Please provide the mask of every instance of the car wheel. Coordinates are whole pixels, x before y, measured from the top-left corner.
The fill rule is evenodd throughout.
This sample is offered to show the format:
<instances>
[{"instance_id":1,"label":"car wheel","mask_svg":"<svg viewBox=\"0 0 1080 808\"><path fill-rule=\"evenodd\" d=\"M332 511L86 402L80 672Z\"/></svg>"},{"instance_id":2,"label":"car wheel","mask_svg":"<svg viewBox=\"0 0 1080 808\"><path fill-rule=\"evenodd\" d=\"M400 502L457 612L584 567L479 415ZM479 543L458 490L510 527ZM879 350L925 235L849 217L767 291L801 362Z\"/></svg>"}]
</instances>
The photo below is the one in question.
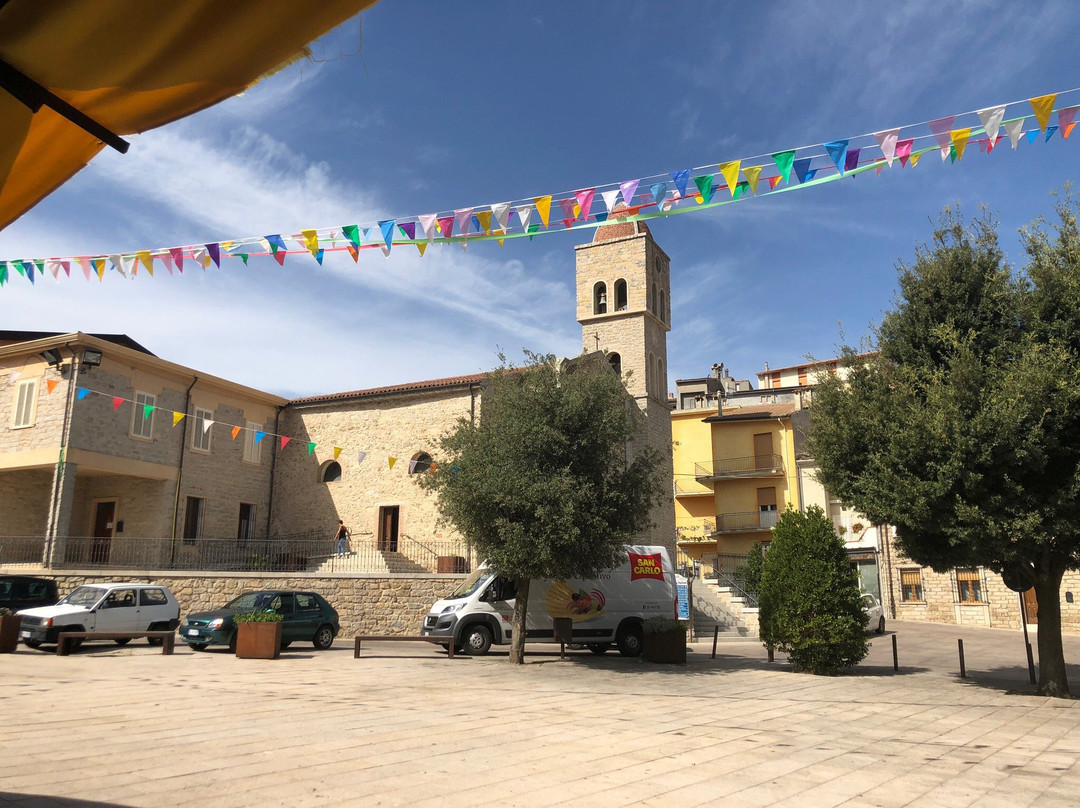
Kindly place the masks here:
<instances>
[{"instance_id":1,"label":"car wheel","mask_svg":"<svg viewBox=\"0 0 1080 808\"><path fill-rule=\"evenodd\" d=\"M79 649L83 643L82 638L76 638L68 640L67 647L69 652L75 651ZM84 626L71 626L60 629L61 632L85 632Z\"/></svg>"},{"instance_id":2,"label":"car wheel","mask_svg":"<svg viewBox=\"0 0 1080 808\"><path fill-rule=\"evenodd\" d=\"M24 644L28 647L32 649L36 649L41 648L42 642L37 640L23 640Z\"/></svg>"},{"instance_id":3,"label":"car wheel","mask_svg":"<svg viewBox=\"0 0 1080 808\"><path fill-rule=\"evenodd\" d=\"M885 633L885 620L884 616L880 617L876 632L880 635Z\"/></svg>"},{"instance_id":4,"label":"car wheel","mask_svg":"<svg viewBox=\"0 0 1080 808\"><path fill-rule=\"evenodd\" d=\"M332 647L335 635L333 627L328 624L323 624L316 632L313 639L313 646L318 650L326 650Z\"/></svg>"},{"instance_id":5,"label":"car wheel","mask_svg":"<svg viewBox=\"0 0 1080 808\"><path fill-rule=\"evenodd\" d=\"M481 656L486 654L490 648L492 641L492 635L490 630L485 626L481 624L474 624L466 629L464 636L464 646L466 653L472 656Z\"/></svg>"},{"instance_id":6,"label":"car wheel","mask_svg":"<svg viewBox=\"0 0 1080 808\"><path fill-rule=\"evenodd\" d=\"M605 654L611 647L611 643L589 643L587 646L588 650L595 654L600 655Z\"/></svg>"},{"instance_id":7,"label":"car wheel","mask_svg":"<svg viewBox=\"0 0 1080 808\"><path fill-rule=\"evenodd\" d=\"M208 647L209 643L189 643L189 647L194 651L204 651Z\"/></svg>"},{"instance_id":8,"label":"car wheel","mask_svg":"<svg viewBox=\"0 0 1080 808\"><path fill-rule=\"evenodd\" d=\"M237 633L234 631L229 640L229 649L231 653L235 654L237 645Z\"/></svg>"},{"instance_id":9,"label":"car wheel","mask_svg":"<svg viewBox=\"0 0 1080 808\"><path fill-rule=\"evenodd\" d=\"M114 643L119 646L125 646L130 642L131 638L119 638L114 640Z\"/></svg>"},{"instance_id":10,"label":"car wheel","mask_svg":"<svg viewBox=\"0 0 1080 808\"><path fill-rule=\"evenodd\" d=\"M635 657L641 655L643 644L643 631L641 625L630 625L622 630L619 634L616 640L619 652L622 656Z\"/></svg>"},{"instance_id":11,"label":"car wheel","mask_svg":"<svg viewBox=\"0 0 1080 808\"><path fill-rule=\"evenodd\" d=\"M280 647L282 650L286 649L292 644L292 640L282 640L280 643Z\"/></svg>"},{"instance_id":12,"label":"car wheel","mask_svg":"<svg viewBox=\"0 0 1080 808\"><path fill-rule=\"evenodd\" d=\"M166 631L171 629L168 623L157 623L152 625L147 629L150 631ZM147 638L148 645L153 646L161 646L164 641L158 638Z\"/></svg>"}]
</instances>

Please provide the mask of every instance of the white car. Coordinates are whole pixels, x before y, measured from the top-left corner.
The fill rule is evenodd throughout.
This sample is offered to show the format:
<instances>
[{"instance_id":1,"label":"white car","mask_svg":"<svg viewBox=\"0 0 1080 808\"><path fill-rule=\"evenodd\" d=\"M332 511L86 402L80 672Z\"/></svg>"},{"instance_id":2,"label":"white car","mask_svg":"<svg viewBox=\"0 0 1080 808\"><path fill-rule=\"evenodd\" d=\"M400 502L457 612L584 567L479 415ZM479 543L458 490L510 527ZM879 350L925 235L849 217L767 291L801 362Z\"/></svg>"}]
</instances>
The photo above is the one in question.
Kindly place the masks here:
<instances>
[{"instance_id":1,"label":"white car","mask_svg":"<svg viewBox=\"0 0 1080 808\"><path fill-rule=\"evenodd\" d=\"M100 632L132 632L174 630L179 624L180 606L169 589L161 585L114 582L84 585L77 588L54 605L21 610L20 637L28 647L37 648L45 643L56 643L61 631ZM161 639L148 639L150 645L161 644ZM128 643L127 638L114 641L121 645Z\"/></svg>"},{"instance_id":2,"label":"white car","mask_svg":"<svg viewBox=\"0 0 1080 808\"><path fill-rule=\"evenodd\" d=\"M867 625L870 630L874 630L878 634L884 634L885 630L885 620L883 612L883 608L878 600L873 594L866 593L861 596L861 602L862 608L868 619Z\"/></svg>"}]
</instances>

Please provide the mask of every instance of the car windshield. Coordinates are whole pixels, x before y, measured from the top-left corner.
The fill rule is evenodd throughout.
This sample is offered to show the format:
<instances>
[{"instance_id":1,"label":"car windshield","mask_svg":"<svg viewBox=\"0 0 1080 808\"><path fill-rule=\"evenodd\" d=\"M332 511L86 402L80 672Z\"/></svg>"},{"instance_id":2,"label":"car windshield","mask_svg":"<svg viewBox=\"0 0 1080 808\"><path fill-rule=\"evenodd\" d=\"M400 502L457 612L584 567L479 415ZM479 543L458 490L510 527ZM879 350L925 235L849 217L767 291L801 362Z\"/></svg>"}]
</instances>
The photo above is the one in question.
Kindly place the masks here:
<instances>
[{"instance_id":1,"label":"car windshield","mask_svg":"<svg viewBox=\"0 0 1080 808\"><path fill-rule=\"evenodd\" d=\"M447 599L455 599L469 597L488 582L493 576L493 571L489 568L481 568L472 572L467 578L462 581L447 595Z\"/></svg>"},{"instance_id":2,"label":"car windshield","mask_svg":"<svg viewBox=\"0 0 1080 808\"><path fill-rule=\"evenodd\" d=\"M90 608L99 601L106 590L99 587L91 586L80 586L59 601L59 604L67 604L86 608Z\"/></svg>"},{"instance_id":3,"label":"car windshield","mask_svg":"<svg viewBox=\"0 0 1080 808\"><path fill-rule=\"evenodd\" d=\"M266 610L270 609L272 601L277 597L277 593L267 592L257 592L255 593L246 593L239 596L228 603L225 608L234 609L241 611Z\"/></svg>"}]
</instances>

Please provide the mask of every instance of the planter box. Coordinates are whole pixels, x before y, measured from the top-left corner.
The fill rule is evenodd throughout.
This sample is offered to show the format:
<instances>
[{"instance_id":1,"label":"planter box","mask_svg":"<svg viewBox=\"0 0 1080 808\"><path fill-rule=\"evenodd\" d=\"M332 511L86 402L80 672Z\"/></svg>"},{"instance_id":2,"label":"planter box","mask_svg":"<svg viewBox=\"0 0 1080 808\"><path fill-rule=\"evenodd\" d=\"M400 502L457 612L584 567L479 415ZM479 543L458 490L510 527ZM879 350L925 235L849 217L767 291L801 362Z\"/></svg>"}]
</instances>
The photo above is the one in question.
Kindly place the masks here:
<instances>
[{"instance_id":1,"label":"planter box","mask_svg":"<svg viewBox=\"0 0 1080 808\"><path fill-rule=\"evenodd\" d=\"M280 653L283 622L242 622L237 625L236 657L240 658L257 659L277 659Z\"/></svg>"},{"instance_id":2,"label":"planter box","mask_svg":"<svg viewBox=\"0 0 1080 808\"><path fill-rule=\"evenodd\" d=\"M644 636L643 655L648 662L674 664L686 664L686 648L687 634L682 631L669 631L664 633L648 634Z\"/></svg>"},{"instance_id":3,"label":"planter box","mask_svg":"<svg viewBox=\"0 0 1080 808\"><path fill-rule=\"evenodd\" d=\"M4 616L0 618L0 653L13 653L17 648L19 640L19 633L21 622L21 618L16 615Z\"/></svg>"}]
</instances>

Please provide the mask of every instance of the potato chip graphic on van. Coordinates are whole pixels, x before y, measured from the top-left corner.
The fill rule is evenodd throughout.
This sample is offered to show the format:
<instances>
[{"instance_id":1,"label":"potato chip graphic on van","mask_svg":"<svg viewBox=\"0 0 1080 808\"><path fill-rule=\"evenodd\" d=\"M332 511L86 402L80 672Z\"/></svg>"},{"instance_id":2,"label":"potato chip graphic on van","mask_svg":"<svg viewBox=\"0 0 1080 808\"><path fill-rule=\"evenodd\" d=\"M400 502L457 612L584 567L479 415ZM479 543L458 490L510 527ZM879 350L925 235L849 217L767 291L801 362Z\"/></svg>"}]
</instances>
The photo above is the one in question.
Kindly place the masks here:
<instances>
[{"instance_id":1,"label":"potato chip graphic on van","mask_svg":"<svg viewBox=\"0 0 1080 808\"><path fill-rule=\"evenodd\" d=\"M601 591L595 589L588 591L583 589L573 590L564 581L551 584L546 600L547 611L551 617L568 617L575 622L594 618L601 615L607 600Z\"/></svg>"}]
</instances>

